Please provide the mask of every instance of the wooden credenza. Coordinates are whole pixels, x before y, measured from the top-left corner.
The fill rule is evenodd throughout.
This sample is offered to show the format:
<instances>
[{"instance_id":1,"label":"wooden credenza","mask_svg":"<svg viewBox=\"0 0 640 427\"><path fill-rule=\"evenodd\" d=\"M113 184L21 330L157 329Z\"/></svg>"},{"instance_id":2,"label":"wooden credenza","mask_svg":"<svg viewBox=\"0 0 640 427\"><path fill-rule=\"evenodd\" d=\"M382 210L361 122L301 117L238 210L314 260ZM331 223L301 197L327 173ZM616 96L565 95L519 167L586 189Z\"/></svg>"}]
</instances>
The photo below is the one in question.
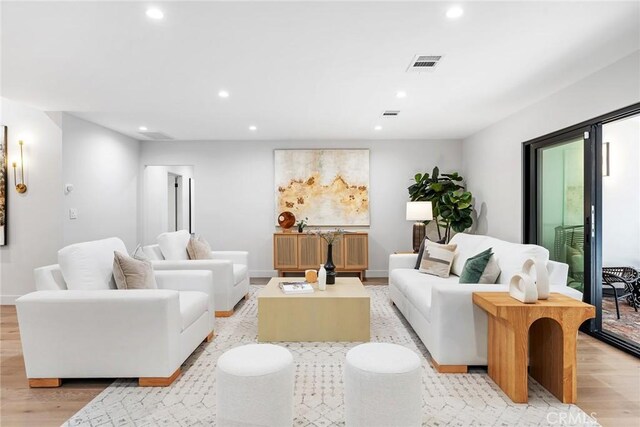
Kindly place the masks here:
<instances>
[{"instance_id":1,"label":"wooden credenza","mask_svg":"<svg viewBox=\"0 0 640 427\"><path fill-rule=\"evenodd\" d=\"M274 269L278 271L278 275L281 276L288 272L303 272L307 269L318 269L320 265L326 263L327 243L319 237L311 234L293 232L289 233L280 232L273 235L273 251ZM333 260L337 272L356 272L362 280L368 267L368 233L354 232L345 234L333 244Z\"/></svg>"}]
</instances>

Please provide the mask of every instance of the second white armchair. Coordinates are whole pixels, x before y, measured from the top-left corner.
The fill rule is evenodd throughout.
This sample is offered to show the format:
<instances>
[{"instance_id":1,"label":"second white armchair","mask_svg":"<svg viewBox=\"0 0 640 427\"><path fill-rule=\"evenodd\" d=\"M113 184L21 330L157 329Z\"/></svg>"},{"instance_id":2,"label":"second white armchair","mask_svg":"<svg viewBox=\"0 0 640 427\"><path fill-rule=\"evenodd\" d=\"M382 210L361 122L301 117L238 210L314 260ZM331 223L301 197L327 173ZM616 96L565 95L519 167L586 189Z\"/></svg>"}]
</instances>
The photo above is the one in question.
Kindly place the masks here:
<instances>
[{"instance_id":1,"label":"second white armchair","mask_svg":"<svg viewBox=\"0 0 640 427\"><path fill-rule=\"evenodd\" d=\"M212 272L215 301L215 311L216 317L227 317L232 315L235 307L239 301L248 296L250 280L248 266L249 253L245 251L211 251L211 259L201 260L188 260L186 249L190 235L185 229L178 232L164 233L158 237L159 244L144 246L143 251L152 263L154 270L207 270Z\"/></svg>"}]
</instances>

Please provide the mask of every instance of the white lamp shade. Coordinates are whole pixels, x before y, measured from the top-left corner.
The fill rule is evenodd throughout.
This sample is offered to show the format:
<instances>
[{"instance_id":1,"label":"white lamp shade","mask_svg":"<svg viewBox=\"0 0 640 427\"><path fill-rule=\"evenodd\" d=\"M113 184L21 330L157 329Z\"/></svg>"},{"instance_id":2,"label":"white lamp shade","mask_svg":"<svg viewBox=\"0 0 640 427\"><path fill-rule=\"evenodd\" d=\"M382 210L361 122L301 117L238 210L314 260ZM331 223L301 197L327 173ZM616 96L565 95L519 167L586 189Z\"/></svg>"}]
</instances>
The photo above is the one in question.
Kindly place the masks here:
<instances>
[{"instance_id":1,"label":"white lamp shade","mask_svg":"<svg viewBox=\"0 0 640 427\"><path fill-rule=\"evenodd\" d=\"M431 202L425 201L420 201L418 202L407 202L406 209L406 220L411 221L424 221L433 219L433 215L432 206Z\"/></svg>"}]
</instances>

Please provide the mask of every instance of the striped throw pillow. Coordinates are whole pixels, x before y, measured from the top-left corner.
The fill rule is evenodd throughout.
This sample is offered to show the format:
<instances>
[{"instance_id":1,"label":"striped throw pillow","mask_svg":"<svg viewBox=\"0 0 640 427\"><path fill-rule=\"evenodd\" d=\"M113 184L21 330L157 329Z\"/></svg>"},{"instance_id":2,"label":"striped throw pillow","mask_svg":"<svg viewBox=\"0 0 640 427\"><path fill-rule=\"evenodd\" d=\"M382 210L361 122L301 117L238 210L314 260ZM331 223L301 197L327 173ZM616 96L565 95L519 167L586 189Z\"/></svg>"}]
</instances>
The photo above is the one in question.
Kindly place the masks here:
<instances>
[{"instance_id":1,"label":"striped throw pillow","mask_svg":"<svg viewBox=\"0 0 640 427\"><path fill-rule=\"evenodd\" d=\"M451 267L457 246L456 244L450 244L448 245L435 243L427 240L425 240L424 252L420 264L419 272L423 273L430 274L445 278L449 277L450 273Z\"/></svg>"}]
</instances>

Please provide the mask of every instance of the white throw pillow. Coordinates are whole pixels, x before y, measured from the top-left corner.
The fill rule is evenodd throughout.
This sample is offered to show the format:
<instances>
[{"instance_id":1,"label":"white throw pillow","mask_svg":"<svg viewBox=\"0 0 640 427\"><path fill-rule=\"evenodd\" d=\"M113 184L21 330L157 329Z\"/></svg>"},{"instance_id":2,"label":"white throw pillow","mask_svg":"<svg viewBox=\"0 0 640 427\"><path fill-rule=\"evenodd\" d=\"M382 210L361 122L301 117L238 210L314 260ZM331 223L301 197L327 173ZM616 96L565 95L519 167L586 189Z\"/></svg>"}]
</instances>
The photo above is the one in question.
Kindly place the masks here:
<instances>
[{"instance_id":1,"label":"white throw pillow","mask_svg":"<svg viewBox=\"0 0 640 427\"><path fill-rule=\"evenodd\" d=\"M106 239L75 244L62 248L58 253L58 261L63 276L69 290L98 290L115 289L116 285L113 276L113 267L114 251L126 253L126 248L123 242L117 238Z\"/></svg>"},{"instance_id":2,"label":"white throw pillow","mask_svg":"<svg viewBox=\"0 0 640 427\"><path fill-rule=\"evenodd\" d=\"M490 258L478 282L480 284L495 284L501 272L498 261L494 253Z\"/></svg>"},{"instance_id":3,"label":"white throw pillow","mask_svg":"<svg viewBox=\"0 0 640 427\"><path fill-rule=\"evenodd\" d=\"M157 238L158 244L165 260L188 260L187 245L191 236L187 230L181 230L174 232L168 232L160 234Z\"/></svg>"}]
</instances>

